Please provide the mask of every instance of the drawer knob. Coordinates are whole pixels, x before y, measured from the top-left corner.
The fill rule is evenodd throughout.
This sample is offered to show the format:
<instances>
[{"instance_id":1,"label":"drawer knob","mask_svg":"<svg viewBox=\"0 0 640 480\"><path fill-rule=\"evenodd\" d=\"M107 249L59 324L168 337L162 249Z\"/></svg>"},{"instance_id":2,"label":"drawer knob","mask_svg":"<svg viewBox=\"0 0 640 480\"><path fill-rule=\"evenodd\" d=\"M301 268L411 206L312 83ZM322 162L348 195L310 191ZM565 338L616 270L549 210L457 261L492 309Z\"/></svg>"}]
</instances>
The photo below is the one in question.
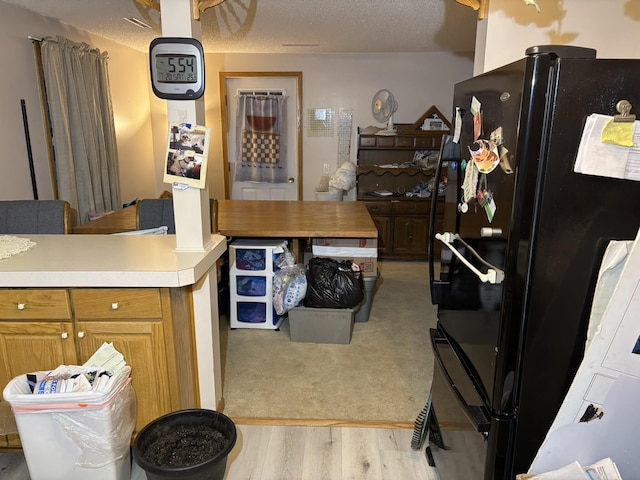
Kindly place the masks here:
<instances>
[{"instance_id":1,"label":"drawer knob","mask_svg":"<svg viewBox=\"0 0 640 480\"><path fill-rule=\"evenodd\" d=\"M62 332L61 334L61 338L63 339L67 339L69 337L68 332Z\"/></svg>"},{"instance_id":2,"label":"drawer knob","mask_svg":"<svg viewBox=\"0 0 640 480\"><path fill-rule=\"evenodd\" d=\"M17 305L17 309L20 310L24 310L25 308L25 304L23 303L18 303Z\"/></svg>"},{"instance_id":3,"label":"drawer knob","mask_svg":"<svg viewBox=\"0 0 640 480\"><path fill-rule=\"evenodd\" d=\"M116 302L115 302L111 304L111 309L113 310L117 310L119 308L119 304Z\"/></svg>"},{"instance_id":4,"label":"drawer knob","mask_svg":"<svg viewBox=\"0 0 640 480\"><path fill-rule=\"evenodd\" d=\"M79 338L83 338L85 337L85 333L84 331L80 331L77 333L77 337Z\"/></svg>"}]
</instances>

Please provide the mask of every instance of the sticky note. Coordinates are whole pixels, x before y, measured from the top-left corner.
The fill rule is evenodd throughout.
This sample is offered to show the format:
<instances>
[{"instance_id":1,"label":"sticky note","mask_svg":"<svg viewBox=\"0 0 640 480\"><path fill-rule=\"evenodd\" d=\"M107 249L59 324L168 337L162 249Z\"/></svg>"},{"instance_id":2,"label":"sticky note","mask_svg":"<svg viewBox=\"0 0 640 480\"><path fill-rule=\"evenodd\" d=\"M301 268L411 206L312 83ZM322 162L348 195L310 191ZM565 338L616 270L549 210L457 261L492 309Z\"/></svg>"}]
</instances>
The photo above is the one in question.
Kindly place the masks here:
<instances>
[{"instance_id":1,"label":"sticky note","mask_svg":"<svg viewBox=\"0 0 640 480\"><path fill-rule=\"evenodd\" d=\"M617 145L629 147L633 147L633 140L634 122L615 122L611 119L603 129L601 137L602 142Z\"/></svg>"}]
</instances>

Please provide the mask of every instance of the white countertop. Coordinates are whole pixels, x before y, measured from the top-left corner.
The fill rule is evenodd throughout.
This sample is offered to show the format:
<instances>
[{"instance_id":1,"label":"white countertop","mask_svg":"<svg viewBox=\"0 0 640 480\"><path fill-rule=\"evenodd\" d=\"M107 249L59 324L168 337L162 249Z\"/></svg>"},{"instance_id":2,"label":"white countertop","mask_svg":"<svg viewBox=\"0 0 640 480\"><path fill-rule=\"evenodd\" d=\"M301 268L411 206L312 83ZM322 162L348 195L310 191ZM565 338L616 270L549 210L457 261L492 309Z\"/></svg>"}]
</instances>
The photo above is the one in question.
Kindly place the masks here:
<instances>
[{"instance_id":1,"label":"white countertop","mask_svg":"<svg viewBox=\"0 0 640 480\"><path fill-rule=\"evenodd\" d=\"M175 252L176 235L14 235L32 240L36 245L28 251L0 260L0 287L179 287L193 284L210 270L226 249L226 237L212 234L210 242L203 251L189 252Z\"/></svg>"}]
</instances>

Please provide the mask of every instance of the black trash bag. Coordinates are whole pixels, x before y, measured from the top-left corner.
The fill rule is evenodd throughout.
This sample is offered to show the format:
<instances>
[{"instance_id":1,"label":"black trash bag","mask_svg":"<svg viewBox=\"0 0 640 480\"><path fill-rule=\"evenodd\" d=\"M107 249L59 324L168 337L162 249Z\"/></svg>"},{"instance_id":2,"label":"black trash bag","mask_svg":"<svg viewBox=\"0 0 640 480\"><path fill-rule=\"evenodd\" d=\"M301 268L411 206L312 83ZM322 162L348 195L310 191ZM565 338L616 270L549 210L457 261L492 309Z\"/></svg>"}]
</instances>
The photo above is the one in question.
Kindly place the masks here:
<instances>
[{"instance_id":1,"label":"black trash bag","mask_svg":"<svg viewBox=\"0 0 640 480\"><path fill-rule=\"evenodd\" d=\"M304 306L314 308L335 308L340 309L357 307L365 298L365 290L363 278L358 266L347 260L341 261L330 258L314 257L309 260L307 275L307 289Z\"/></svg>"}]
</instances>

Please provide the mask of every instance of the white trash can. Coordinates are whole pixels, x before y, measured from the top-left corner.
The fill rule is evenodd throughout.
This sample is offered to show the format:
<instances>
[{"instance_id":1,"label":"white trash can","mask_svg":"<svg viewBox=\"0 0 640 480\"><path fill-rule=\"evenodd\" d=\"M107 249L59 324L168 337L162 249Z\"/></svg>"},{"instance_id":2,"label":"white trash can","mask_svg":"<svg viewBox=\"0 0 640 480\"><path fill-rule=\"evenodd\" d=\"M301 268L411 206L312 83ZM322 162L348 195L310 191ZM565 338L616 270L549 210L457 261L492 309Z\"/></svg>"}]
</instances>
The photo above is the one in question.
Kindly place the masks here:
<instances>
[{"instance_id":1,"label":"white trash can","mask_svg":"<svg viewBox=\"0 0 640 480\"><path fill-rule=\"evenodd\" d=\"M10 403L13 411L31 480L130 480L130 444L136 418L136 400L129 375L130 367L125 367L127 370L120 381L114 381L114 386L106 392L93 392L34 394L29 389L26 374L16 377L8 383L3 392L4 399ZM38 381L50 372L36 372Z\"/></svg>"},{"instance_id":2,"label":"white trash can","mask_svg":"<svg viewBox=\"0 0 640 480\"><path fill-rule=\"evenodd\" d=\"M343 190L335 190L329 189L331 190L323 192L315 191L316 200L321 201L343 201Z\"/></svg>"}]
</instances>

